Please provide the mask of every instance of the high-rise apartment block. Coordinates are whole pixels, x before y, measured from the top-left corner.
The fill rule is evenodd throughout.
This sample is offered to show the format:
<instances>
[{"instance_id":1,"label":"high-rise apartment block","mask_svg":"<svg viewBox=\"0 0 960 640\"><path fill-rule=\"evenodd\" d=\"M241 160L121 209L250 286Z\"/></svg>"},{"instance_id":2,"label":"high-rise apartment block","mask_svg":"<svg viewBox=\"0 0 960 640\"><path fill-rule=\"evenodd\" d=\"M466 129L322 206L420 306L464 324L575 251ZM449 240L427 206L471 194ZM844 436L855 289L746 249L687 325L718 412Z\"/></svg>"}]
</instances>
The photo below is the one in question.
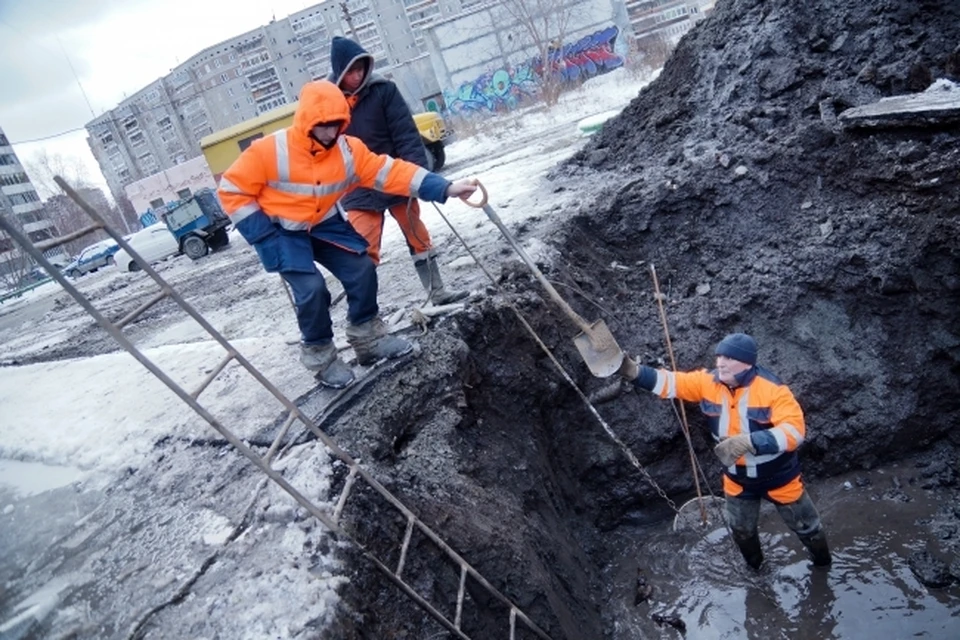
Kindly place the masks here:
<instances>
[{"instance_id":1,"label":"high-rise apartment block","mask_svg":"<svg viewBox=\"0 0 960 640\"><path fill-rule=\"evenodd\" d=\"M488 0L328 0L206 48L87 125L89 144L115 198L122 198L125 186L200 155L200 141L204 136L296 100L303 83L328 76L330 69L329 48L333 36L348 36L358 41L377 59L377 68L394 77L415 112L438 101L442 88L429 57L438 55L428 47L427 32L433 25L490 4ZM649 30L680 29L713 1L699 0L645 2L617 0L595 0L615 13L625 13L636 26Z\"/></svg>"},{"instance_id":2,"label":"high-rise apartment block","mask_svg":"<svg viewBox=\"0 0 960 640\"><path fill-rule=\"evenodd\" d=\"M49 239L58 235L55 225L45 214L44 207L34 187L2 129L0 129L0 214L18 226L31 241L35 243ZM23 271L33 263L32 259L27 258L12 239L0 230L0 276ZM58 248L51 251L49 258L62 257L63 250Z\"/></svg>"}]
</instances>

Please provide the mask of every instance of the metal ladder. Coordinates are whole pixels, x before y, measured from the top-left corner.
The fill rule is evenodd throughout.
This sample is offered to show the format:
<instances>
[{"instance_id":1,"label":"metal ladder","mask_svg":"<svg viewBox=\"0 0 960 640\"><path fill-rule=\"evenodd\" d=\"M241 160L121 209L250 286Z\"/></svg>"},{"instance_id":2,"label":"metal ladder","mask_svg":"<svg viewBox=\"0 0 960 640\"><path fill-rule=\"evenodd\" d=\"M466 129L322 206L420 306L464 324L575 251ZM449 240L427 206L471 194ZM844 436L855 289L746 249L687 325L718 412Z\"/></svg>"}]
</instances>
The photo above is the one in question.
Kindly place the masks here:
<instances>
[{"instance_id":1,"label":"metal ladder","mask_svg":"<svg viewBox=\"0 0 960 640\"><path fill-rule=\"evenodd\" d=\"M455 637L471 640L461 628L468 576L509 611L509 639L516 640L518 621L539 638L550 640L549 636L397 498L373 477L371 473L345 451L309 417L304 413L257 369L220 333L144 260L133 250L116 230L60 177L56 176L55 181L95 222L69 234L34 244L16 227L0 215L0 227L32 257L128 352L216 430L219 434L333 533L350 541L386 577ZM118 321L112 323L44 257L42 252L99 230L105 230L160 287L160 291ZM153 306L169 297L203 327L212 338L224 348L226 356L193 391L185 390L139 350L122 332L123 328ZM262 456L246 445L228 428L198 402L200 395L231 362L238 363L285 407L287 416L267 452ZM293 425L299 421L350 469L333 511L316 504L291 485L271 464L282 442ZM387 501L407 521L396 568L392 568L345 527L340 518L357 480L363 481ZM403 573L415 529L424 536L459 568L459 586L453 619L441 612L404 579Z\"/></svg>"}]
</instances>

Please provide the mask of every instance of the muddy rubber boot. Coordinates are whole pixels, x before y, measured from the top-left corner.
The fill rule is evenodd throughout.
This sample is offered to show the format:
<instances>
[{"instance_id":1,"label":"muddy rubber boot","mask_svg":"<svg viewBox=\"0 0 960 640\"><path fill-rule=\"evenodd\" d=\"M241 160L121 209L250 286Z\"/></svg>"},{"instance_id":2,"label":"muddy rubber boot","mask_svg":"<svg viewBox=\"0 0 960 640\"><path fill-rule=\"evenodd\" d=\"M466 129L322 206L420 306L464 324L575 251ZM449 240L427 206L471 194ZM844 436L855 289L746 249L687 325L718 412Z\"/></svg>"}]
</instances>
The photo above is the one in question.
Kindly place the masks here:
<instances>
[{"instance_id":1,"label":"muddy rubber boot","mask_svg":"<svg viewBox=\"0 0 960 640\"><path fill-rule=\"evenodd\" d=\"M412 343L400 337L389 335L385 325L378 316L369 321L358 325L349 325L346 330L347 339L355 351L358 363L363 366L370 366L380 360L397 358L408 353L414 349Z\"/></svg>"},{"instance_id":2,"label":"muddy rubber boot","mask_svg":"<svg viewBox=\"0 0 960 640\"><path fill-rule=\"evenodd\" d=\"M467 297L469 293L465 291L449 290L445 288L439 272L436 256L432 255L424 259L415 261L414 265L422 284L428 295L428 300L435 305L440 305L452 303Z\"/></svg>"},{"instance_id":3,"label":"muddy rubber boot","mask_svg":"<svg viewBox=\"0 0 960 640\"><path fill-rule=\"evenodd\" d=\"M811 553L814 566L823 567L832 565L832 557L829 549L825 531L821 530L809 536L800 536L800 539Z\"/></svg>"},{"instance_id":4,"label":"muddy rubber boot","mask_svg":"<svg viewBox=\"0 0 960 640\"><path fill-rule=\"evenodd\" d=\"M764 560L758 534L747 536L740 535L734 532L733 537L747 564L755 570L759 570Z\"/></svg>"},{"instance_id":5,"label":"muddy rubber boot","mask_svg":"<svg viewBox=\"0 0 960 640\"><path fill-rule=\"evenodd\" d=\"M300 361L307 369L315 372L315 377L320 384L332 388L339 389L344 388L354 381L354 375L352 371L338 356L336 347L333 342L322 345L311 345L301 344Z\"/></svg>"}]
</instances>

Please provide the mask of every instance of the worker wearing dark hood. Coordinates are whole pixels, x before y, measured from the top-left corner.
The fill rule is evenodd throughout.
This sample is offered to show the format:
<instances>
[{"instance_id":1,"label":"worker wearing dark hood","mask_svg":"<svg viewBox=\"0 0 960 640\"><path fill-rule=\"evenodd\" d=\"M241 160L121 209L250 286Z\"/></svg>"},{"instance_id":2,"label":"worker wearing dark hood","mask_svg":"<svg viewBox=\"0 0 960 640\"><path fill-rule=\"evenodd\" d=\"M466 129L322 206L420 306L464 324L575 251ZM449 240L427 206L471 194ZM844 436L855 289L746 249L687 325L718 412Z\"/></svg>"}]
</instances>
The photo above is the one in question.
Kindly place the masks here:
<instances>
[{"instance_id":1,"label":"worker wearing dark hood","mask_svg":"<svg viewBox=\"0 0 960 640\"><path fill-rule=\"evenodd\" d=\"M370 365L383 358L397 358L413 349L409 341L388 334L379 316L376 267L366 252L367 243L345 220L337 203L343 194L359 187L442 202L449 196L468 198L476 189L475 181L465 180L453 183L412 163L371 152L360 140L343 134L350 122L350 110L340 89L326 81L309 82L302 90L292 126L254 141L222 176L218 193L228 215L241 234L255 248L266 271L280 273L293 292L302 339L300 361L309 369L316 372L319 383L340 389L354 381L353 371L338 358L329 311L331 297L323 276L314 263L319 263L341 281L347 296L349 325L345 332L360 365Z\"/></svg>"},{"instance_id":2,"label":"worker wearing dark hood","mask_svg":"<svg viewBox=\"0 0 960 640\"><path fill-rule=\"evenodd\" d=\"M331 49L332 74L328 78L340 87L351 107L351 121L345 133L358 137L374 152L387 154L426 167L427 157L419 132L410 111L395 83L373 72L374 58L362 46L351 40L338 36L333 38ZM381 193L368 189L358 189L343 197L341 202L352 225L369 243L368 254L379 265L381 241L386 211L396 220L404 236L416 270L430 301L436 304L446 304L466 297L467 293L445 288L429 232L420 219L420 208L416 197L406 198Z\"/></svg>"}]
</instances>

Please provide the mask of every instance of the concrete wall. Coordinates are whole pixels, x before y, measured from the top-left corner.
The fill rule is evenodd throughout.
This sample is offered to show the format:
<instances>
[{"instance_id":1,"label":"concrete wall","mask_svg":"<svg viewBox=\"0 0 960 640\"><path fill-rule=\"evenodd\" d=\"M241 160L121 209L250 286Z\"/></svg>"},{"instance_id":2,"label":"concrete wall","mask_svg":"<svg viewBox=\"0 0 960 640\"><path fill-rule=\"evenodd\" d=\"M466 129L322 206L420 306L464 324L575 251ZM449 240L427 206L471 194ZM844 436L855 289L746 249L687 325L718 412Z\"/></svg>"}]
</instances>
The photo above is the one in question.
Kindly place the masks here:
<instances>
[{"instance_id":1,"label":"concrete wall","mask_svg":"<svg viewBox=\"0 0 960 640\"><path fill-rule=\"evenodd\" d=\"M529 35L501 5L480 8L434 25L427 31L427 41L435 74L442 89L446 109L458 115L513 107L537 94L542 68L538 50ZM554 62L567 81L581 80L622 66L627 47L626 39L621 36L624 28L630 29L623 4L612 0L572 0L567 5L553 10L566 12L569 17L560 51Z\"/></svg>"},{"instance_id":2,"label":"concrete wall","mask_svg":"<svg viewBox=\"0 0 960 640\"><path fill-rule=\"evenodd\" d=\"M185 189L190 189L191 193L205 187L216 188L216 184L204 157L199 156L186 162L125 186L125 192L137 213L141 214L151 207L151 202L161 198L165 203L180 199L176 192Z\"/></svg>"}]
</instances>

